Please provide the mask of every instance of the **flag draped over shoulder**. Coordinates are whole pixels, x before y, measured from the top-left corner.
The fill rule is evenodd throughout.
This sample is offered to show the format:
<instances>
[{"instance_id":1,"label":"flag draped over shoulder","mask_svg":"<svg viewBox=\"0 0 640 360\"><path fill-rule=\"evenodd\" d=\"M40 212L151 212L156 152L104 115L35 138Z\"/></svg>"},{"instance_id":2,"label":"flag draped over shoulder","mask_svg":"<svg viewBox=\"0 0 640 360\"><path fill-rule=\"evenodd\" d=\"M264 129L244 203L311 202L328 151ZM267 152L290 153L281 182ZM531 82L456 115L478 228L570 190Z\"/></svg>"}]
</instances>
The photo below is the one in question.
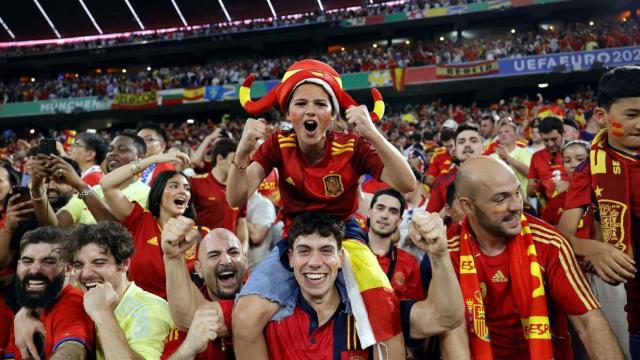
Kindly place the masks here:
<instances>
[{"instance_id":1,"label":"flag draped over shoulder","mask_svg":"<svg viewBox=\"0 0 640 360\"><path fill-rule=\"evenodd\" d=\"M399 302L386 275L380 267L377 259L365 243L351 239L346 239L342 242L345 253L342 269L351 306L356 322L356 330L363 349L387 340L401 332L399 309Z\"/></svg>"}]
</instances>

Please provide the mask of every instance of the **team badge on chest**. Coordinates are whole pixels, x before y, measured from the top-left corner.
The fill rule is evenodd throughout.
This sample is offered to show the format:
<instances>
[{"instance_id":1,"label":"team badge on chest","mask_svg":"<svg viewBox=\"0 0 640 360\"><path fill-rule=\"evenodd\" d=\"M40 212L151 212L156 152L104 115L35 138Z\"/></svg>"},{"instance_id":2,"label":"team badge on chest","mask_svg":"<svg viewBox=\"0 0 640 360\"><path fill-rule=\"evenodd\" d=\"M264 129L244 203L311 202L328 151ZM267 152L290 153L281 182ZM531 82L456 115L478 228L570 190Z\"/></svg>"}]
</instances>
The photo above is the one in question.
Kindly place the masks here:
<instances>
[{"instance_id":1,"label":"team badge on chest","mask_svg":"<svg viewBox=\"0 0 640 360\"><path fill-rule=\"evenodd\" d=\"M340 195L344 192L344 187L342 181L341 175L335 174L331 174L323 177L323 181L324 185L325 195L329 197L336 197Z\"/></svg>"}]
</instances>

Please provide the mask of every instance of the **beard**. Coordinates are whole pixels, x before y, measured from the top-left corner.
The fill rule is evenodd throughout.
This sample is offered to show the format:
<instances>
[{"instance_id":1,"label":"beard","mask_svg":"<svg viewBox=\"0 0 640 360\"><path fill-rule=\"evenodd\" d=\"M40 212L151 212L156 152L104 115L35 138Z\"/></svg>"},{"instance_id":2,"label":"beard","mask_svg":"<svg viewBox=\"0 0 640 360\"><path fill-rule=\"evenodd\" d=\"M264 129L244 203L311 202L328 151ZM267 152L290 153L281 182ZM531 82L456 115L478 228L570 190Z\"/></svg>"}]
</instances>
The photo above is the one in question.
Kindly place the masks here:
<instances>
[{"instance_id":1,"label":"beard","mask_svg":"<svg viewBox=\"0 0 640 360\"><path fill-rule=\"evenodd\" d=\"M14 288L17 300L20 305L29 309L42 308L47 308L55 302L63 287L65 278L64 272L59 272L61 273L50 280L42 274L28 275L21 279L16 275L14 279ZM45 290L41 292L34 292L26 290L26 286L30 280L40 280L46 282Z\"/></svg>"},{"instance_id":2,"label":"beard","mask_svg":"<svg viewBox=\"0 0 640 360\"><path fill-rule=\"evenodd\" d=\"M56 196L54 201L50 200L51 207L52 207L54 211L56 211L61 208L65 206L72 197L73 194L67 194L56 191L57 197Z\"/></svg>"},{"instance_id":3,"label":"beard","mask_svg":"<svg viewBox=\"0 0 640 360\"><path fill-rule=\"evenodd\" d=\"M212 278L206 283L211 284L215 284L213 289L209 288L219 299L226 300L234 300L242 285L242 278L244 274L232 265L222 265L217 268L216 271L212 274ZM235 272L233 276L236 282L236 285L234 289L223 289L221 286L220 279L218 279L218 274L227 271L231 271Z\"/></svg>"},{"instance_id":4,"label":"beard","mask_svg":"<svg viewBox=\"0 0 640 360\"><path fill-rule=\"evenodd\" d=\"M370 229L373 233L383 238L387 238L394 234L397 229L397 227L387 231L383 231L378 229L374 226L371 226Z\"/></svg>"}]
</instances>

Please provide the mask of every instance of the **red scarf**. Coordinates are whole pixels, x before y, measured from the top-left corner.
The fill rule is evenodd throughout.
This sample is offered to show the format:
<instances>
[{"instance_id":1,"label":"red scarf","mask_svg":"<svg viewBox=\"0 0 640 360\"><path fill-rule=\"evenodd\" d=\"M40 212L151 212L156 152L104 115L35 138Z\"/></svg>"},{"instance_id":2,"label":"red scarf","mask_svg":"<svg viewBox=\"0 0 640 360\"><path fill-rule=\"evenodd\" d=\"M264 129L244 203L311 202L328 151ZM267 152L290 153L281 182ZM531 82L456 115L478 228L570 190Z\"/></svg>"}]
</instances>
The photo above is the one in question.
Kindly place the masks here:
<instances>
[{"instance_id":1,"label":"red scarf","mask_svg":"<svg viewBox=\"0 0 640 360\"><path fill-rule=\"evenodd\" d=\"M518 235L508 241L507 246L513 293L521 319L525 337L528 340L530 359L545 360L554 358L551 332L541 268L538 262L536 249L533 243L531 232L526 218L523 214L521 218L522 230ZM467 217L462 223L462 229L460 239L460 282L464 300L466 305L466 319L472 358L476 360L493 360L488 326L487 328L482 292L478 278L471 241L475 241Z\"/></svg>"},{"instance_id":2,"label":"red scarf","mask_svg":"<svg viewBox=\"0 0 640 360\"><path fill-rule=\"evenodd\" d=\"M629 176L626 161L634 162L638 160L615 151L608 145L606 129L602 129L593 140L590 152L590 166L593 190L595 194L599 209L603 237L603 241L626 253L633 258L633 249L631 235L631 216L629 207L630 201Z\"/></svg>"}]
</instances>

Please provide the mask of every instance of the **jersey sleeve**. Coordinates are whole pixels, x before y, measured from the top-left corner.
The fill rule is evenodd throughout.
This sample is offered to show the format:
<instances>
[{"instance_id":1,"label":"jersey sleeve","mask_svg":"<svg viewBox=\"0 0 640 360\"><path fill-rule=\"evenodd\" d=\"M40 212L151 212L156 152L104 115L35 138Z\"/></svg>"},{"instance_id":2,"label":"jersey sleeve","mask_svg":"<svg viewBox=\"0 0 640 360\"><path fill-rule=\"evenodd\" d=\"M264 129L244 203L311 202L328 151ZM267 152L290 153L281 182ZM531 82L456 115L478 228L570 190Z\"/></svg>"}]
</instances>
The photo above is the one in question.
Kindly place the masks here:
<instances>
[{"instance_id":1,"label":"jersey sleeve","mask_svg":"<svg viewBox=\"0 0 640 360\"><path fill-rule=\"evenodd\" d=\"M88 174L84 177L82 179L86 184L92 187L99 184L103 176L104 175L100 172L96 171Z\"/></svg>"},{"instance_id":2,"label":"jersey sleeve","mask_svg":"<svg viewBox=\"0 0 640 360\"><path fill-rule=\"evenodd\" d=\"M122 225L130 231L130 232L142 224L143 220L144 209L143 209L138 202L134 202L134 206L130 214L120 221Z\"/></svg>"},{"instance_id":3,"label":"jersey sleeve","mask_svg":"<svg viewBox=\"0 0 640 360\"><path fill-rule=\"evenodd\" d=\"M82 295L72 296L68 293L63 293L61 301L65 301L64 307L64 313L58 314L52 328L53 344L53 350L54 352L64 343L68 341L75 341L83 344L90 354L94 345L94 323L84 310Z\"/></svg>"},{"instance_id":4,"label":"jersey sleeve","mask_svg":"<svg viewBox=\"0 0 640 360\"><path fill-rule=\"evenodd\" d=\"M270 135L265 141L258 149L252 157L251 160L257 162L263 167L265 174L269 175L274 167L279 167L280 161L280 147L278 139L279 134L281 133L277 132Z\"/></svg>"},{"instance_id":5,"label":"jersey sleeve","mask_svg":"<svg viewBox=\"0 0 640 360\"><path fill-rule=\"evenodd\" d=\"M545 282L555 306L568 315L580 315L590 310L600 307L580 267L577 262L573 251L567 240L557 232L540 225L531 225L532 234L538 243L536 247L546 247L543 257L539 258L544 269ZM543 254L540 250L538 255Z\"/></svg>"},{"instance_id":6,"label":"jersey sleeve","mask_svg":"<svg viewBox=\"0 0 640 360\"><path fill-rule=\"evenodd\" d=\"M384 168L384 164L376 150L374 149L373 145L361 137L358 137L356 141L355 153L353 159L355 167L362 174L367 174L378 180L380 180L381 175Z\"/></svg>"},{"instance_id":7,"label":"jersey sleeve","mask_svg":"<svg viewBox=\"0 0 640 360\"><path fill-rule=\"evenodd\" d=\"M403 337L404 335L405 346L409 347L414 349L419 347L423 344L424 340L411 339L410 334L410 328L411 330L410 318L411 308L418 302L415 300L401 300L400 303L400 312L402 325Z\"/></svg>"},{"instance_id":8,"label":"jersey sleeve","mask_svg":"<svg viewBox=\"0 0 640 360\"><path fill-rule=\"evenodd\" d=\"M568 190L564 207L566 209L582 208L582 207L591 205L592 201L592 192L590 168L588 159L580 164L572 176L570 186Z\"/></svg>"}]
</instances>

